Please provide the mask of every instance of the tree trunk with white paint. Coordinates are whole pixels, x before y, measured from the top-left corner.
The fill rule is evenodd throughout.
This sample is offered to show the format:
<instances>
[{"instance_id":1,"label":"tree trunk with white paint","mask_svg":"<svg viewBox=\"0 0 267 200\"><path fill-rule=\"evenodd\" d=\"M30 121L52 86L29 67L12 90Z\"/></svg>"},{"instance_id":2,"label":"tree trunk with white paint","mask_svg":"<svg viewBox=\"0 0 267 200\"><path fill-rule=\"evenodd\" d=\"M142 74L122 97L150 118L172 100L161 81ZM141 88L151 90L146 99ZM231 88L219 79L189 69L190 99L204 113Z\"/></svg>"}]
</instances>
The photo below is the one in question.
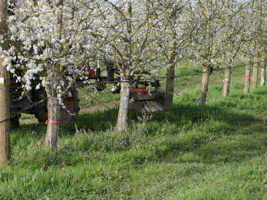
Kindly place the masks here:
<instances>
[{"instance_id":1,"label":"tree trunk with white paint","mask_svg":"<svg viewBox=\"0 0 267 200\"><path fill-rule=\"evenodd\" d=\"M121 80L122 82L120 83L121 87L120 92L120 104L117 122L117 130L121 132L126 131L127 131L128 127L128 113L130 94L130 81L129 83L130 75L130 62L132 57L132 53L131 48L132 48L131 37L128 37L124 42L124 50L125 54L123 60L123 64L120 68L120 74ZM132 32L132 25L131 21L132 15L132 3L129 1L125 2L124 3L124 13L126 18L125 29L125 33L127 33L127 36L131 36Z\"/></svg>"},{"instance_id":2,"label":"tree trunk with white paint","mask_svg":"<svg viewBox=\"0 0 267 200\"><path fill-rule=\"evenodd\" d=\"M224 81L223 96L223 97L227 97L229 95L230 87L231 70L231 63L227 63L228 67L227 65L227 69L225 69Z\"/></svg>"},{"instance_id":3,"label":"tree trunk with white paint","mask_svg":"<svg viewBox=\"0 0 267 200\"><path fill-rule=\"evenodd\" d=\"M127 131L128 127L128 111L130 95L130 83L126 80L129 80L129 78L127 78L123 79L127 82L121 82L120 97L120 104L118 116L117 125L117 130L121 132L123 131Z\"/></svg>"},{"instance_id":4,"label":"tree trunk with white paint","mask_svg":"<svg viewBox=\"0 0 267 200\"><path fill-rule=\"evenodd\" d=\"M9 96L10 98L9 91L10 79L9 74L6 69L3 65L3 60L1 52L0 54L0 121L7 119L10 115L10 103ZM10 120L1 123L0 126L0 167L5 166L6 166L8 161L11 157L10 136L9 137L10 129ZM7 2L8 1L4 0L0 2L0 21L1 19L0 28L0 33L3 37L5 42L6 41L8 32L8 27L6 22L7 16ZM1 45L3 50L7 50L8 46L9 45L5 43Z\"/></svg>"},{"instance_id":5,"label":"tree trunk with white paint","mask_svg":"<svg viewBox=\"0 0 267 200\"><path fill-rule=\"evenodd\" d=\"M205 104L207 96L208 91L208 87L210 72L210 68L207 66L203 66L202 82L202 89L201 93L200 104Z\"/></svg>"},{"instance_id":6,"label":"tree trunk with white paint","mask_svg":"<svg viewBox=\"0 0 267 200\"><path fill-rule=\"evenodd\" d=\"M55 89L54 88L57 82L57 77L60 76L59 70L60 71L59 66L55 64L53 67L56 69L53 75L53 79L51 80L51 84L48 89L46 87L47 94L49 98L47 102L48 117L46 135L45 142L46 146L50 146L53 150L57 150L57 138L59 130L60 114L60 105L57 97L57 93ZM62 25L62 16L61 14L57 14L55 13L54 17L57 22L54 26L54 33L56 37L60 38ZM54 0L55 6L59 6L63 4L63 0Z\"/></svg>"},{"instance_id":7,"label":"tree trunk with white paint","mask_svg":"<svg viewBox=\"0 0 267 200\"><path fill-rule=\"evenodd\" d=\"M258 72L259 60L257 56L255 56L254 59L253 76L252 74L252 89L256 89L258 84Z\"/></svg>"},{"instance_id":8,"label":"tree trunk with white paint","mask_svg":"<svg viewBox=\"0 0 267 200\"><path fill-rule=\"evenodd\" d=\"M244 80L245 80L244 94L248 94L250 91L250 86L251 70L251 60L248 56L246 59L246 72Z\"/></svg>"},{"instance_id":9,"label":"tree trunk with white paint","mask_svg":"<svg viewBox=\"0 0 267 200\"><path fill-rule=\"evenodd\" d=\"M261 64L261 77L260 86L265 86L266 84L266 58L267 57L263 56Z\"/></svg>"},{"instance_id":10,"label":"tree trunk with white paint","mask_svg":"<svg viewBox=\"0 0 267 200\"><path fill-rule=\"evenodd\" d=\"M48 115L47 128L45 142L46 142L46 146L48 146L52 147L53 150L57 150L57 137L59 130L60 111L60 106L58 101L56 97L50 97L47 102Z\"/></svg>"}]
</instances>

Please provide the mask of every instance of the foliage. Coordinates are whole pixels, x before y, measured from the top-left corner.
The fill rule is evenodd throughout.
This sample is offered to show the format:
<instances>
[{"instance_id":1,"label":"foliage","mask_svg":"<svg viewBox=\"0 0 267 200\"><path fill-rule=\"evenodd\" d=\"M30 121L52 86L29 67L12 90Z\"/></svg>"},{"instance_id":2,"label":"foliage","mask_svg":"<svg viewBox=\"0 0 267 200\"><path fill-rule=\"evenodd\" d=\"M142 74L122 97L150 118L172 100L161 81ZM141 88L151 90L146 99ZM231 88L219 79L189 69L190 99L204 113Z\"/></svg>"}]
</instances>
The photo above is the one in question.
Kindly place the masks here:
<instances>
[{"instance_id":1,"label":"foliage","mask_svg":"<svg viewBox=\"0 0 267 200\"><path fill-rule=\"evenodd\" d=\"M29 91L31 88L31 81L34 80L34 75L40 72L47 72L38 74L42 80L42 86L46 87L47 92L49 96L55 96L62 100L61 96L68 91L69 87L71 87L77 76L82 76L84 67L97 55L97 50L103 45L104 41L95 40L91 35L94 30L91 29L92 22L96 18L95 9L92 1L66 1L62 4L58 1L38 1L29 0L21 1L14 9L14 15L9 16L9 29L11 33L10 40L10 47L5 57L5 63L7 70L13 73L20 69L26 69L25 75L16 79L27 83L24 87ZM66 77L66 73L72 75ZM37 89L41 86L38 84ZM16 63L12 65L12 61Z\"/></svg>"}]
</instances>

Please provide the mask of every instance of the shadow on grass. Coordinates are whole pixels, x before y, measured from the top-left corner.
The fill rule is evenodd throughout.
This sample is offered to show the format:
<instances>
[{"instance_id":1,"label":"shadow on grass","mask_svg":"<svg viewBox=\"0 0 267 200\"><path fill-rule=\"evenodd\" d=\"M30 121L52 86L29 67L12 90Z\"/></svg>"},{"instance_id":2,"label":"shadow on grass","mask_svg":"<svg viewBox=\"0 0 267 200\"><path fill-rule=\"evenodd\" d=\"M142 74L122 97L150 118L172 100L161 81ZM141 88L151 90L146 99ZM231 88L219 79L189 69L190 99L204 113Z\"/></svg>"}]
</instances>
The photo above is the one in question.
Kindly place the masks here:
<instances>
[{"instance_id":1,"label":"shadow on grass","mask_svg":"<svg viewBox=\"0 0 267 200\"><path fill-rule=\"evenodd\" d=\"M179 105L175 105L173 108L172 113L166 113L162 112L154 113L151 121L162 122L167 120L172 123L176 123L178 127L184 124L193 123L191 124L202 123L211 120L224 122L232 126L245 126L257 121L254 117L250 115L237 113L228 111L219 107L211 106L195 106L183 104ZM86 113L80 114L78 119L75 123L79 129L83 128L87 130L89 129L93 131L100 131L98 130L104 131L115 127L118 115L118 109L110 109L102 112ZM132 112L128 114L129 120L132 120L139 123L138 117L143 117L140 113Z\"/></svg>"},{"instance_id":2,"label":"shadow on grass","mask_svg":"<svg viewBox=\"0 0 267 200\"><path fill-rule=\"evenodd\" d=\"M110 109L108 110L95 112L89 113L83 113L79 115L78 120L74 123L76 124L78 129L82 129L96 131L104 131L108 129L112 129L115 127L117 119L118 113L118 109L113 108L115 109Z\"/></svg>"},{"instance_id":3,"label":"shadow on grass","mask_svg":"<svg viewBox=\"0 0 267 200\"><path fill-rule=\"evenodd\" d=\"M82 162L95 161L100 160L103 154L108 153L112 153L127 154L127 151L135 149L136 141L139 141L142 146L152 145L153 149L140 150L140 152L134 151L130 154L132 164L139 165L145 162L173 162L173 159L179 162L201 162L205 163L224 162L239 162L257 155L266 153L266 146L267 136L258 141L250 141L245 139L248 135L250 139L254 134L263 133L267 131L266 124L259 122L259 120L250 115L227 111L219 107L211 106L197 106L182 104L173 107L173 111L171 114L155 113L152 120L148 121L145 134L139 134L137 129L131 131L136 133L124 137L108 134L107 131L111 132L115 126L118 112L118 109L107 110L102 112L86 113L81 114L76 122L78 130L84 129L86 136L78 137L71 139L72 135L68 136L70 141L63 149L59 150L56 154L52 153L49 154L40 152L35 153L31 156L36 157L27 165L38 166L45 166L45 169L55 165L62 166L74 166ZM141 124L137 117L141 115L131 113L128 120L133 120L134 123ZM75 129L68 127L63 127L60 131L65 133L70 132L75 133ZM36 128L33 132L43 132L45 128ZM16 137L30 137L25 134L20 135L16 131ZM184 154L194 154L188 157L181 156L181 152ZM28 138L26 141L31 142ZM83 134L82 130L79 134ZM41 137L37 135L37 139Z\"/></svg>"},{"instance_id":4,"label":"shadow on grass","mask_svg":"<svg viewBox=\"0 0 267 200\"><path fill-rule=\"evenodd\" d=\"M197 158L190 161L190 159L181 159L182 162L205 162L209 163L214 162L228 162L237 161L257 155L262 146L256 145L252 145L248 147L240 145L238 147L235 143L227 142L224 144L220 144L219 139L222 136L229 136L230 139L234 141L237 134L246 135L252 135L259 132L267 132L265 124L259 124L262 126L252 126L256 123L261 123L259 120L250 115L227 111L219 107L213 106L195 106L182 104L173 108L173 112L171 114L155 113L152 120L148 122L147 133L141 136L144 141L146 136L153 136L159 127L149 125L149 123L160 124L160 127L174 125L175 128L170 132L169 136L179 135L181 128L186 131L197 129L198 132L205 132L205 134L194 134L189 137L177 140L172 138L168 141L163 140L160 145L155 144L162 147L155 149L152 161L167 160L172 156L179 154L181 152L191 152L195 154ZM99 113L87 114L82 115L79 121L81 123L79 128L89 129L93 131L104 131L115 126L117 117L118 109L113 109ZM98 139L99 145L94 146L93 150L98 151L102 149L106 152L111 152L125 151L129 148L123 145L117 148L112 148L118 143L108 142L105 141L112 139L103 137ZM137 117L143 117L139 114L135 113L130 113L128 118L136 123L140 123ZM93 143L85 143L81 147L85 151L86 151L92 148ZM142 163L142 156L138 155L136 160ZM210 137L215 137L218 142L210 141ZM265 145L264 141L259 144ZM167 134L165 138L169 138ZM215 125L213 127L213 121Z\"/></svg>"},{"instance_id":5,"label":"shadow on grass","mask_svg":"<svg viewBox=\"0 0 267 200\"><path fill-rule=\"evenodd\" d=\"M218 163L244 162L245 160L249 160L256 156L261 156L266 155L267 145L267 137L265 134L267 131L267 127L261 124L257 124L253 126L248 126L238 130L235 134L231 135L214 135L203 133L198 133L192 134L183 138L177 138L177 139L173 137L166 141L160 142L157 144L158 148L157 147L155 151L156 159L155 157L150 160L153 162L168 162L191 163L207 163L211 164Z\"/></svg>"},{"instance_id":6,"label":"shadow on grass","mask_svg":"<svg viewBox=\"0 0 267 200\"><path fill-rule=\"evenodd\" d=\"M202 135L195 134L185 140L180 140L179 142L167 145L167 151L163 150L163 152L157 151L156 154L160 157L170 154L173 150L186 151L194 151L198 156L203 158L203 163L206 159L209 162L218 161L228 162L237 161L244 158L249 158L259 152L266 143L265 141L256 142L252 142L251 145L247 144L241 145L232 141L222 144L218 141L211 145L210 137L215 137L219 138L223 136L228 137L232 140L236 140L238 143L237 135L243 135L244 137L249 135L260 134L264 135L267 131L267 128L265 123L254 117L243 112L232 112L218 106L195 106L182 104L174 107L171 114L161 113L155 113L151 122L155 122L164 126L164 122L168 121L167 127L170 123L178 128L170 131L172 135L179 134L180 128L184 128L187 131L194 129L198 132L206 132ZM117 110L104 113L105 119L110 123L115 121L109 121L111 118L108 118L109 114L112 113L112 119L117 119ZM156 131L154 126L147 126L147 135L153 135ZM137 116L141 117L141 115L134 113L130 113L128 117L138 123ZM108 123L106 121L102 121L102 123Z\"/></svg>"},{"instance_id":7,"label":"shadow on grass","mask_svg":"<svg viewBox=\"0 0 267 200\"><path fill-rule=\"evenodd\" d=\"M172 112L168 117L168 113L166 116L168 121L173 122L177 122L181 122L185 121L193 123L200 123L211 120L224 122L230 125L234 125L239 126L243 124L251 123L258 120L253 117L253 116L245 114L241 114L236 112L227 111L224 109L219 107L213 106L207 106L205 105L201 106L183 105L183 104L174 107ZM160 120L160 118L156 118L154 119Z\"/></svg>"},{"instance_id":8,"label":"shadow on grass","mask_svg":"<svg viewBox=\"0 0 267 200\"><path fill-rule=\"evenodd\" d=\"M188 132L188 135L184 134L184 137L178 139L181 129L177 129L177 132L173 131L173 135L178 137L171 137L167 140L160 142L155 152L156 158L150 160L154 162L170 162L173 158L179 162L192 162L215 163L221 162L225 163L232 162L241 162L256 156L265 154L267 149L267 126L266 122L255 118L251 115L244 114L233 112L228 112L219 107L211 106L205 106L203 107L187 105L180 105L173 108L172 114L158 117L157 115L153 120L159 123L161 122L163 117L169 122L169 126L176 124L177 128L182 128L182 131ZM180 152L191 154L189 157L185 157L181 156ZM148 130L149 134L155 132L152 126ZM259 139L253 140L254 136Z\"/></svg>"}]
</instances>

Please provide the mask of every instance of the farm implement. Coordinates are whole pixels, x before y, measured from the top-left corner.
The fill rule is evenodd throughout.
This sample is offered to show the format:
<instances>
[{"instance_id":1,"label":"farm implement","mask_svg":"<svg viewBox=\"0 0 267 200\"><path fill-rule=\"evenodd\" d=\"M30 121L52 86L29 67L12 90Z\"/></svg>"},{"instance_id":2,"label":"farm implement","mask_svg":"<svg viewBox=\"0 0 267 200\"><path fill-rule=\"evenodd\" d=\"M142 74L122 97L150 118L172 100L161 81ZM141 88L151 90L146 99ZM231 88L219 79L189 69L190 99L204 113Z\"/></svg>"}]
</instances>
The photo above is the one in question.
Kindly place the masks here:
<instances>
[{"instance_id":1,"label":"farm implement","mask_svg":"<svg viewBox=\"0 0 267 200\"><path fill-rule=\"evenodd\" d=\"M89 66L84 69L84 75L76 79L75 86L71 87L67 94L71 94L71 95L63 97L63 102L66 108L61 107L60 114L60 123L66 125L71 125L75 120L75 118L80 110L79 103L78 92L77 88L79 88L92 85L98 91L104 90L107 86L107 84L113 84L111 91L113 93L120 93L120 80L118 67L112 61L105 61L105 69L98 67L91 67ZM136 71L129 81L131 86L130 93L130 98L134 100L129 104L129 112L150 113L164 110L164 101L165 91L159 91L160 85L159 79L149 80L139 80L135 77L140 76L140 72ZM36 85L42 82L37 74L34 81L32 81L32 89L25 95L21 98L22 91L22 84L16 80L16 77L11 77L10 98L11 105L10 106L11 116L23 110L23 113L32 114L37 118L40 125L44 125L47 120L47 101L44 101L36 106L30 107L29 106L46 98L47 96L44 86L36 90ZM21 114L17 114L15 117L11 118L11 127L18 127ZM21 76L23 75L23 70L15 72ZM90 84L84 84L84 80L90 80ZM150 86L154 89L151 91L147 89L147 86ZM71 73L66 72L66 76L71 76ZM150 75L147 71L141 73Z\"/></svg>"}]
</instances>

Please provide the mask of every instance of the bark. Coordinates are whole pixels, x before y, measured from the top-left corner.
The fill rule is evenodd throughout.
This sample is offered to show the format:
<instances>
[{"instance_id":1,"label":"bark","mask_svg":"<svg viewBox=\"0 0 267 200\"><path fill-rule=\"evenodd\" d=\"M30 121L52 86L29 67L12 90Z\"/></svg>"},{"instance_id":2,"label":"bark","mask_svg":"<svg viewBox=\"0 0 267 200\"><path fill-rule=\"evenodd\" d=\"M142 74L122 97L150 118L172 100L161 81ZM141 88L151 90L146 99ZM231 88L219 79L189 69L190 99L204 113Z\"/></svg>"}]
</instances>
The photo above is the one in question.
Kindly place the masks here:
<instances>
[{"instance_id":1,"label":"bark","mask_svg":"<svg viewBox=\"0 0 267 200\"><path fill-rule=\"evenodd\" d=\"M9 88L10 82L9 78L9 74L4 66L2 65L3 61L2 55L0 53L0 80L1 78L0 85L0 121L1 121L8 118L10 114ZM10 137L9 135L10 129L10 120L3 122L0 125L0 167L3 166L7 165L7 161L11 158ZM0 4L0 17L1 21L0 26L0 34L3 35L5 41L7 39L6 36L7 38L8 29L6 21L7 15L7 1L1 1ZM8 47L7 44L2 44L2 49L6 51Z\"/></svg>"},{"instance_id":2,"label":"bark","mask_svg":"<svg viewBox=\"0 0 267 200\"><path fill-rule=\"evenodd\" d=\"M50 88L46 88L47 94L49 98L47 102L48 118L47 125L46 136L45 140L46 146L50 146L53 150L57 150L57 136L59 131L60 111L60 105L57 98L57 94L53 87L57 83L57 79L60 75L60 67L58 64L54 64L53 68L55 69L51 83ZM56 14L54 13L55 20L57 21L57 24L53 26L54 30L54 34L59 38L60 38L62 25L62 15L60 14ZM53 0L57 7L58 6L62 5L64 1L60 0Z\"/></svg>"},{"instance_id":3,"label":"bark","mask_svg":"<svg viewBox=\"0 0 267 200\"><path fill-rule=\"evenodd\" d=\"M210 24L208 23L206 23L207 31L206 37L206 41L209 41L206 47L205 48L204 61L203 66L202 83L202 88L200 100L200 104L205 104L207 96L208 90L208 85L209 81L210 71L212 69L208 60L212 53L211 46L212 37L212 33L210 30ZM212 0L208 0L207 5L210 6L211 6L212 2Z\"/></svg>"},{"instance_id":4,"label":"bark","mask_svg":"<svg viewBox=\"0 0 267 200\"><path fill-rule=\"evenodd\" d=\"M130 65L131 67L130 61L132 57L132 53L131 49L132 47L131 38L128 38L128 39L124 41L124 49L125 55L124 59L123 66L120 66L121 81L120 100L120 104L117 123L117 130L121 132L123 131L127 131L128 127L128 123L127 118L129 105L130 89L130 84L129 80L130 76ZM132 3L130 2L125 2L124 5L124 11L126 18L125 29L125 33L127 33L127 35L131 35L132 31L132 25L131 21L132 15Z\"/></svg>"},{"instance_id":5,"label":"bark","mask_svg":"<svg viewBox=\"0 0 267 200\"><path fill-rule=\"evenodd\" d=\"M261 79L260 86L265 86L266 84L266 59L264 56L261 63Z\"/></svg>"},{"instance_id":6,"label":"bark","mask_svg":"<svg viewBox=\"0 0 267 200\"><path fill-rule=\"evenodd\" d=\"M177 44L176 40L177 36L177 33L174 31L172 34L172 39L173 39L171 43L172 48L173 48L170 59L171 66L168 68L167 69L167 74L166 74L168 78L166 80L166 90L165 95L164 106L167 112L171 112L172 108L173 99L174 87L175 66L175 62L177 55ZM172 11L170 18L171 25L177 23L175 22L177 15L177 6L175 6Z\"/></svg>"},{"instance_id":7,"label":"bark","mask_svg":"<svg viewBox=\"0 0 267 200\"><path fill-rule=\"evenodd\" d=\"M46 134L45 143L46 141L46 146L48 146L52 147L53 150L57 150L57 137L59 129L60 111L60 106L58 101L56 97L50 97L48 100L47 104L48 114L48 121Z\"/></svg>"},{"instance_id":8,"label":"bark","mask_svg":"<svg viewBox=\"0 0 267 200\"><path fill-rule=\"evenodd\" d=\"M174 66L171 66L171 67L167 69L167 76L168 78L166 80L166 90L164 106L167 112L171 112L172 108L173 99L174 87L174 77L175 73Z\"/></svg>"},{"instance_id":9,"label":"bark","mask_svg":"<svg viewBox=\"0 0 267 200\"><path fill-rule=\"evenodd\" d=\"M128 127L127 117L128 115L129 100L130 94L130 83L128 82L121 82L120 99L120 104L118 116L117 125L117 130L120 131L127 131Z\"/></svg>"},{"instance_id":10,"label":"bark","mask_svg":"<svg viewBox=\"0 0 267 200\"><path fill-rule=\"evenodd\" d=\"M209 76L210 75L209 71L209 67L207 66L203 66L202 82L202 89L200 101L200 104L205 104L208 90Z\"/></svg>"},{"instance_id":11,"label":"bark","mask_svg":"<svg viewBox=\"0 0 267 200\"><path fill-rule=\"evenodd\" d=\"M223 96L223 97L227 97L229 95L230 87L231 70L231 65L229 62L226 71L225 69L224 81Z\"/></svg>"},{"instance_id":12,"label":"bark","mask_svg":"<svg viewBox=\"0 0 267 200\"><path fill-rule=\"evenodd\" d=\"M251 61L249 57L247 57L246 64L246 72L245 76L244 80L245 78L245 83L244 94L248 94L250 90L250 86L251 70Z\"/></svg>"},{"instance_id":13,"label":"bark","mask_svg":"<svg viewBox=\"0 0 267 200\"><path fill-rule=\"evenodd\" d=\"M256 89L258 84L258 71L259 61L257 56L255 56L254 59L254 65L252 79L252 89Z\"/></svg>"}]
</instances>

